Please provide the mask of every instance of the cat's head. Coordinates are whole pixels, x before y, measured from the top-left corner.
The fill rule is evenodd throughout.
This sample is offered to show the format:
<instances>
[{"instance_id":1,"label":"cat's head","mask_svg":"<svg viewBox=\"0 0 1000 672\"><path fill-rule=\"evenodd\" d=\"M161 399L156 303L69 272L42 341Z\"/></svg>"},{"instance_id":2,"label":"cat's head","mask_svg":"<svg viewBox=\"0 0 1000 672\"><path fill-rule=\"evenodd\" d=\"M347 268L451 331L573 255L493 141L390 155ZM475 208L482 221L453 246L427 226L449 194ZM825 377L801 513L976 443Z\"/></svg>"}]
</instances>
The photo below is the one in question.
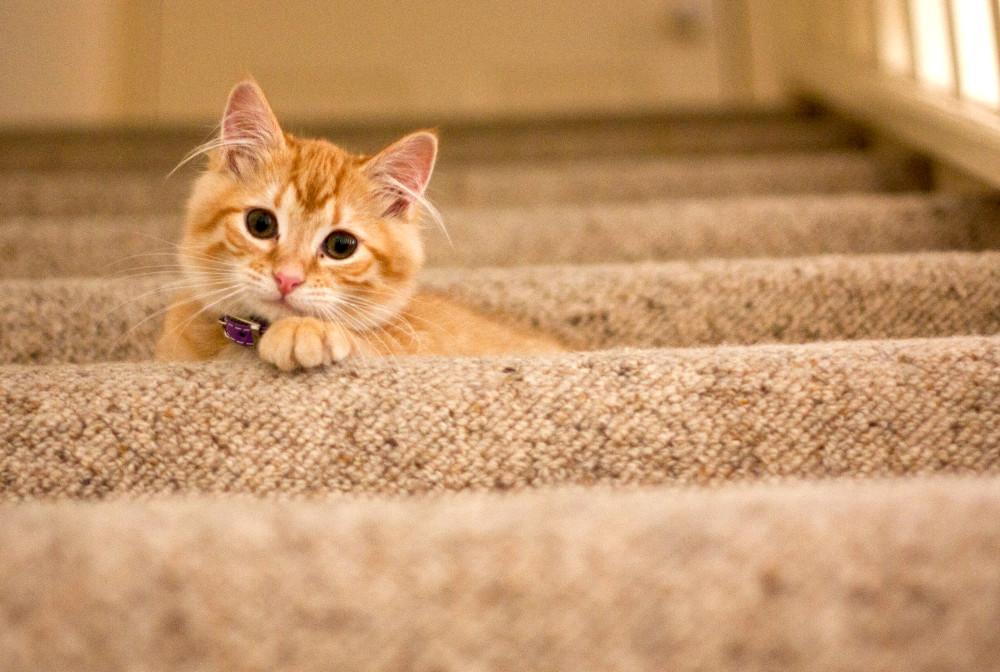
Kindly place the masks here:
<instances>
[{"instance_id":1,"label":"cat's head","mask_svg":"<svg viewBox=\"0 0 1000 672\"><path fill-rule=\"evenodd\" d=\"M229 96L218 140L210 144L210 167L196 182L189 203L180 259L189 293L212 315L258 316L270 321L299 314L337 321L358 331L380 324L394 317L411 297L424 259L418 221L422 212L435 213L423 196L436 159L437 139L433 132L422 131L410 134L374 156L354 155L324 140L299 139L283 132L259 86L250 80L237 85Z\"/></svg>"}]
</instances>

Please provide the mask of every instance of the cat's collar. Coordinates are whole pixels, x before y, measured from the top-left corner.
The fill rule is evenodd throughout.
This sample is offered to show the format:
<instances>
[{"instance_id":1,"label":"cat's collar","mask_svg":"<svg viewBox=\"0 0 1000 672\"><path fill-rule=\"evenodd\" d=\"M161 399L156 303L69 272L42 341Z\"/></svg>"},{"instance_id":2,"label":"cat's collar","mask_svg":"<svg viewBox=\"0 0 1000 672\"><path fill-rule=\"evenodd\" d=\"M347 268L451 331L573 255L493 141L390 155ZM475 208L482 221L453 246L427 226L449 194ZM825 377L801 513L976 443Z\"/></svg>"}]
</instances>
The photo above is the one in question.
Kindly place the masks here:
<instances>
[{"instance_id":1,"label":"cat's collar","mask_svg":"<svg viewBox=\"0 0 1000 672\"><path fill-rule=\"evenodd\" d=\"M247 318L239 318L223 314L218 321L222 325L224 335L231 341L239 345L247 347L254 347L270 324L261 318L254 316Z\"/></svg>"}]
</instances>

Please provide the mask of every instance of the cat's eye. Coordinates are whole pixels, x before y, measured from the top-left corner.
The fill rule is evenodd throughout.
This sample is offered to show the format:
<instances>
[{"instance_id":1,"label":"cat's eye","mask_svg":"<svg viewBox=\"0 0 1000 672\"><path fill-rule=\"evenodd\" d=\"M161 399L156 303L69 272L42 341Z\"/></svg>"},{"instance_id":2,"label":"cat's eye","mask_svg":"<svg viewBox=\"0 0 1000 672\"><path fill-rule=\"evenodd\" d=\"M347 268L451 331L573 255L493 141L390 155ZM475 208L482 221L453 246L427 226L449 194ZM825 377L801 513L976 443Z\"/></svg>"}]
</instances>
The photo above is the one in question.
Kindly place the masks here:
<instances>
[{"instance_id":1,"label":"cat's eye","mask_svg":"<svg viewBox=\"0 0 1000 672\"><path fill-rule=\"evenodd\" d=\"M334 231L324 239L322 247L324 254L334 259L344 259L350 257L356 250L358 245L358 241L356 237L349 233L344 231Z\"/></svg>"},{"instance_id":2,"label":"cat's eye","mask_svg":"<svg viewBox=\"0 0 1000 672\"><path fill-rule=\"evenodd\" d=\"M246 226L249 233L255 237L263 239L274 238L278 232L277 220L275 215L268 210L260 209L252 209L246 213Z\"/></svg>"}]
</instances>

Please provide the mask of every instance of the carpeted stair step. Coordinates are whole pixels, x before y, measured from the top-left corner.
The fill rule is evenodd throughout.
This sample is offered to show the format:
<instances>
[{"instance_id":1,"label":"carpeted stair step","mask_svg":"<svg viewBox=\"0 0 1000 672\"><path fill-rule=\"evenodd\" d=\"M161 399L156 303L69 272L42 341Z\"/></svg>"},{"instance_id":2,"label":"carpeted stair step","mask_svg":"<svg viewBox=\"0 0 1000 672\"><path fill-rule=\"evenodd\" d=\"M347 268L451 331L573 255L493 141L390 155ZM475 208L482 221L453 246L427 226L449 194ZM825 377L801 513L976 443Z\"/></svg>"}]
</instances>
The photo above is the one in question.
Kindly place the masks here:
<instances>
[{"instance_id":1,"label":"carpeted stair step","mask_svg":"<svg viewBox=\"0 0 1000 672\"><path fill-rule=\"evenodd\" d=\"M437 126L442 142L442 165L474 161L493 161L622 156L719 153L742 154L765 152L820 151L863 147L864 139L858 127L836 118L779 112L705 115L666 115L581 119L555 119L543 122L444 123ZM108 129L101 131L8 131L0 133L0 171L71 169L107 170L154 169L169 171L193 148L206 141L212 129L179 127L160 129ZM292 132L302 137L325 137L353 151L374 152L419 127L419 123L377 126L365 125L330 127L288 126Z\"/></svg>"},{"instance_id":2,"label":"carpeted stair step","mask_svg":"<svg viewBox=\"0 0 1000 672\"><path fill-rule=\"evenodd\" d=\"M29 504L0 507L0 619L4 634L0 668L7 670L211 669L288 671L469 669L516 670L848 670L991 670L1000 656L996 625L1000 617L1000 482L996 479L934 479L919 481L793 485L712 490L664 490L617 494L597 489L401 501L336 501L321 503L202 499L153 502Z\"/></svg>"},{"instance_id":3,"label":"carpeted stair step","mask_svg":"<svg viewBox=\"0 0 1000 672\"><path fill-rule=\"evenodd\" d=\"M473 164L437 170L428 192L432 200L444 209L457 206L505 206L540 204L613 202L673 198L733 195L867 192L894 192L927 189L930 176L925 162L911 155L892 152L853 151L823 153L709 157L575 160L540 163ZM179 212L190 190L190 174L168 178L160 171L20 171L0 174L0 216L29 216Z\"/></svg>"},{"instance_id":4,"label":"carpeted stair step","mask_svg":"<svg viewBox=\"0 0 1000 672\"><path fill-rule=\"evenodd\" d=\"M769 156L668 159L617 159L568 162L473 166L437 175L428 193L443 205L519 205L644 200L660 197L732 196L758 194L836 193L859 191L893 192L925 189L930 185L927 165L919 158L902 153L866 152L841 152L821 154L786 154Z\"/></svg>"},{"instance_id":5,"label":"carpeted stair step","mask_svg":"<svg viewBox=\"0 0 1000 672\"><path fill-rule=\"evenodd\" d=\"M0 497L7 501L206 493L255 495L398 494L474 490L507 490L563 485L718 484L756 480L1000 473L1000 337L955 337L938 339L678 349L630 350L549 356L485 358L409 358L355 362L290 376L251 360L168 365L153 363L0 367Z\"/></svg>"},{"instance_id":6,"label":"carpeted stair step","mask_svg":"<svg viewBox=\"0 0 1000 672\"><path fill-rule=\"evenodd\" d=\"M577 348L598 349L621 347L688 347L775 342L793 343L829 340L930 337L1000 333L1000 252L980 253L929 253L863 257L839 256L751 260L715 260L653 264L482 269L439 269L426 272L424 287L451 296L479 310L500 314L554 335ZM42 280L8 280L0 283L0 363L78 363L149 359L160 327L162 311L169 301L170 280L70 278Z\"/></svg>"},{"instance_id":7,"label":"carpeted stair step","mask_svg":"<svg viewBox=\"0 0 1000 672\"><path fill-rule=\"evenodd\" d=\"M444 267L508 266L542 264L655 261L709 257L759 257L828 254L855 254L953 250L977 251L1000 248L1000 198L995 195L883 194L692 199L635 204L540 206L502 209L456 208L445 213L450 242L436 228L426 231L428 265ZM10 219L0 230L0 278L26 278L117 275L174 268L174 246L180 235L182 217L170 214Z\"/></svg>"},{"instance_id":8,"label":"carpeted stair step","mask_svg":"<svg viewBox=\"0 0 1000 672\"><path fill-rule=\"evenodd\" d=\"M560 337L579 351L545 356L352 360L316 371L283 374L253 358L184 364L149 361L169 295L175 243L194 165L165 181L166 172L209 130L4 135L0 140L0 471L0 671L144 669L318 670L995 669L1000 653L1000 204L997 195L931 194L928 163L903 152L870 149L854 126L827 118L726 114L443 126L442 159L430 195L444 212L455 247L431 230L425 287ZM388 126L329 129L355 147L372 150L407 130Z\"/></svg>"}]
</instances>

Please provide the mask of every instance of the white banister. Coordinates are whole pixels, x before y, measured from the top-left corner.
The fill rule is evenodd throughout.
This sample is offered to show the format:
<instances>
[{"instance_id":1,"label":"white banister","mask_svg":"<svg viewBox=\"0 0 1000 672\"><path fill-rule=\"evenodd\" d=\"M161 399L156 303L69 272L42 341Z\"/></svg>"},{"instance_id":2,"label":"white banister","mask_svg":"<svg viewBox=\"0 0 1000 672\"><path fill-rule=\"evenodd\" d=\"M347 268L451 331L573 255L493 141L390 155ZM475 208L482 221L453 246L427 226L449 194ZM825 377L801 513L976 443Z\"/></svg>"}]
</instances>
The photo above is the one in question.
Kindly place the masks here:
<instances>
[{"instance_id":1,"label":"white banister","mask_svg":"<svg viewBox=\"0 0 1000 672\"><path fill-rule=\"evenodd\" d=\"M948 51L951 68L951 77L953 93L957 96L961 95L962 77L960 70L958 40L954 11L954 0L943 0L944 9L945 37L947 43Z\"/></svg>"},{"instance_id":2,"label":"white banister","mask_svg":"<svg viewBox=\"0 0 1000 672\"><path fill-rule=\"evenodd\" d=\"M989 4L992 22L994 39L994 60L997 70L997 74L996 81L998 92L1000 92L1000 0L990 0ZM1000 96L998 96L998 107L1000 107Z\"/></svg>"},{"instance_id":3,"label":"white banister","mask_svg":"<svg viewBox=\"0 0 1000 672\"><path fill-rule=\"evenodd\" d=\"M986 0L988 5L970 5L978 0L871 0L871 12L830 12L826 2L806 1L800 5L797 21L818 27L826 35L844 34L860 16L871 22L865 34L873 36L876 58L844 58L844 45L834 49L828 42L808 39L807 31L791 32L792 12L776 14L775 34L785 34L783 75L793 88L819 98L947 162L950 162L1000 188L1000 104L981 85L983 77L1000 82L1000 0ZM840 26L824 26L819 21L843 20ZM853 34L846 42L859 44L863 36ZM989 69L983 70L984 58Z\"/></svg>"}]
</instances>

